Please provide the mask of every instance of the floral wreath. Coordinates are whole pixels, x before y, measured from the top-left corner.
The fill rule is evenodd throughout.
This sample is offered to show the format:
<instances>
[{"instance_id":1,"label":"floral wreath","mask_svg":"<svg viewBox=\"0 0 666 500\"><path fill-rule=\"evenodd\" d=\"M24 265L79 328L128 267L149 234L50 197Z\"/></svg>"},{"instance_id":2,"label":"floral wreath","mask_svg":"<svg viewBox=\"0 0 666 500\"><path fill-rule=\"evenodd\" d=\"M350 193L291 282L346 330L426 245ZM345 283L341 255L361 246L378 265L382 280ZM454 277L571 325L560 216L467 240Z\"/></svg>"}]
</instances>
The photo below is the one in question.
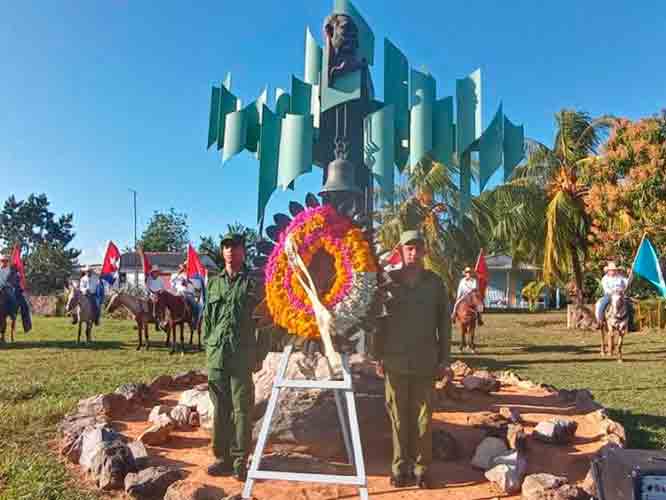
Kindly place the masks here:
<instances>
[{"instance_id":1,"label":"floral wreath","mask_svg":"<svg viewBox=\"0 0 666 500\"><path fill-rule=\"evenodd\" d=\"M310 268L314 257L323 253L330 259L333 268L332 285L326 290L319 290L319 300L335 318L339 333L344 333L359 323L368 313L374 298L377 282L377 266L375 257L361 229L354 225L350 219L340 215L330 204L307 209L299 213L280 235L279 241L270 255L265 271L266 304L275 324L298 336L313 339L319 338L320 334L312 304L289 260L287 249L287 239L293 245L306 267Z\"/></svg>"}]
</instances>

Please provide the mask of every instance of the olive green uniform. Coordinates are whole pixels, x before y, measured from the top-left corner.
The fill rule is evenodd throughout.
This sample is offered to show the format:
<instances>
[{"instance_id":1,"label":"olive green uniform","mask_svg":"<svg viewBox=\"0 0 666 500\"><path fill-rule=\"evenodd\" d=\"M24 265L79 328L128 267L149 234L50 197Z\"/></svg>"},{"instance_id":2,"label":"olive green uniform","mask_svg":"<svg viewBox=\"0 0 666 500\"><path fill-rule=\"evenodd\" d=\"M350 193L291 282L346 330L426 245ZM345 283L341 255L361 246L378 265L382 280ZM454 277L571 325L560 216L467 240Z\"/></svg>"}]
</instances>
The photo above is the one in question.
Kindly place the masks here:
<instances>
[{"instance_id":1,"label":"olive green uniform","mask_svg":"<svg viewBox=\"0 0 666 500\"><path fill-rule=\"evenodd\" d=\"M214 411L212 444L215 457L239 471L245 467L251 441L251 415L254 404L254 390L252 375L256 365L265 357L267 349L265 336L256 331L252 314L259 301L257 285L245 270L231 278L223 271L220 275L210 280L207 287L207 302L205 307L203 329L206 349L210 397L214 406Z\"/></svg>"},{"instance_id":2,"label":"olive green uniform","mask_svg":"<svg viewBox=\"0 0 666 500\"><path fill-rule=\"evenodd\" d=\"M393 453L392 471L394 475L408 474L412 465L414 474L423 475L432 461L432 395L437 366L449 360L451 327L448 294L440 278L431 271L424 270L413 287L404 283L401 270L388 273L390 283L387 287L390 297L385 306L387 315L382 319L372 347L375 358L383 362L385 374L386 402L392 425L393 443Z\"/></svg>"}]
</instances>

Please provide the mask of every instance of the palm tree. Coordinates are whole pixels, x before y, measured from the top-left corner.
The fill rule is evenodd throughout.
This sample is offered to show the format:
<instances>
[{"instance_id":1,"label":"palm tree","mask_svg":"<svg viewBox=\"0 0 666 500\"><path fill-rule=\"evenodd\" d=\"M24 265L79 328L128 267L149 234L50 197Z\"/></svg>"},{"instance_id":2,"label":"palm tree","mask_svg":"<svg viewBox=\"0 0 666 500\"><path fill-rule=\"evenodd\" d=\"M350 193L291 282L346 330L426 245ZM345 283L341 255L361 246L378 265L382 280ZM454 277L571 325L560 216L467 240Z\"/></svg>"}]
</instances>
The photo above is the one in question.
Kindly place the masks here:
<instances>
[{"instance_id":1,"label":"palm tree","mask_svg":"<svg viewBox=\"0 0 666 500\"><path fill-rule=\"evenodd\" d=\"M586 112L576 110L564 109L555 115L557 131L552 149L536 141L527 141L527 161L517 168L512 180L497 188L491 197L495 205L503 208L512 215L499 220L504 223L494 228L494 237L506 236L512 243L523 246L526 256L539 257L543 262L543 280L550 284L565 283L573 275L576 302L582 305L583 271L587 255L590 220L585 208L585 197L589 188L578 178L583 169L594 161L599 147L609 128L614 122L614 118L607 116L594 119ZM540 253L541 241L545 242Z\"/></svg>"},{"instance_id":2,"label":"palm tree","mask_svg":"<svg viewBox=\"0 0 666 500\"><path fill-rule=\"evenodd\" d=\"M245 239L247 256L246 261L248 266L251 266L254 258L257 254L256 249L256 245L259 239L258 234L256 230L245 226L238 222L227 225L227 229L226 233L234 233L243 235ZM225 265L221 252L221 242L224 235L220 234L218 240L211 236L202 236L199 246L199 252L210 257L221 270Z\"/></svg>"},{"instance_id":3,"label":"palm tree","mask_svg":"<svg viewBox=\"0 0 666 500\"><path fill-rule=\"evenodd\" d=\"M484 242L484 236L492 226L492 216L490 211L480 199L473 199L470 212L461 216L458 210L460 195L452 177L456 172L455 168L443 165L427 157L408 172L402 183L396 186L396 201L394 205L386 205L374 213L377 224L377 239L382 250L386 252L392 250L397 243L401 232L408 229L419 229L424 237L427 251L426 265L442 278L450 291L455 292L461 269L466 265L473 264L470 259L477 255Z\"/></svg>"}]
</instances>

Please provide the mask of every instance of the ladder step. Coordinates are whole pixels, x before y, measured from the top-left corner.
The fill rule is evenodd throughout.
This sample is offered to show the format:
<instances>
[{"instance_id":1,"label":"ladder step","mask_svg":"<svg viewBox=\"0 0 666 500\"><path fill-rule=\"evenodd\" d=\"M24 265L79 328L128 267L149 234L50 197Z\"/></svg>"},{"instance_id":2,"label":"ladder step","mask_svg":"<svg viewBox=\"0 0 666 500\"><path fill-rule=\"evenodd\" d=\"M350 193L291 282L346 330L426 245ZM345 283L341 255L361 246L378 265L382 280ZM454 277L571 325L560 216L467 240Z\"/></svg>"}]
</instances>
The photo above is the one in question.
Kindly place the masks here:
<instances>
[{"instance_id":1,"label":"ladder step","mask_svg":"<svg viewBox=\"0 0 666 500\"><path fill-rule=\"evenodd\" d=\"M274 388L315 389L327 389L350 390L352 389L351 384L349 382L342 380L338 381L326 380L281 380L274 383Z\"/></svg>"},{"instance_id":2,"label":"ladder step","mask_svg":"<svg viewBox=\"0 0 666 500\"><path fill-rule=\"evenodd\" d=\"M270 480L295 481L300 482L312 482L344 485L353 486L366 486L366 477L338 475L333 475L309 473L299 473L272 471L266 471L258 470L248 472L248 479L259 480L257 479Z\"/></svg>"}]
</instances>

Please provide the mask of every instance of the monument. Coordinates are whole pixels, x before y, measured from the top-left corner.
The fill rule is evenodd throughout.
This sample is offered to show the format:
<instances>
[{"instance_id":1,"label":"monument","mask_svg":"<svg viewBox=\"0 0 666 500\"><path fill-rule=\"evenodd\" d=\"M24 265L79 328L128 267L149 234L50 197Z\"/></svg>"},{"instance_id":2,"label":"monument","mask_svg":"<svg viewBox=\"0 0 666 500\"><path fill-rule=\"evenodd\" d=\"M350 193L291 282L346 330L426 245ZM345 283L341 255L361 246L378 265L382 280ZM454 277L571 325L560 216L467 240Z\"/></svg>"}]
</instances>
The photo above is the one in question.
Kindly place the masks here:
<instances>
[{"instance_id":1,"label":"monument","mask_svg":"<svg viewBox=\"0 0 666 500\"><path fill-rule=\"evenodd\" d=\"M478 181L481 192L500 165L506 180L524 155L524 127L515 125L504 115L501 103L489 127L481 129L481 70L456 81L455 120L453 96L438 98L435 78L429 73L411 68L408 59L389 39L384 39L384 101L376 97L371 69L374 64L375 38L371 28L349 0L334 0L333 11L326 18L322 28L323 49L308 28L305 35L305 63L303 79L292 75L290 92L277 88L272 108L268 104L268 90L244 107L232 92L230 74L221 85L212 87L208 140L208 146L221 150L224 163L245 149L255 154L259 161L257 220L262 235L267 204L275 190L293 188L299 176L312 171L313 164L322 169L321 205L314 195L308 195L305 207L293 201L289 208L291 215L275 214L273 224L264 228L268 238L259 245L260 256L255 263L265 277L266 300L262 309L276 325L297 336L316 341L320 340L331 370L331 380L288 380L284 378L293 346L286 347L276 378L242 497L250 498L255 479L328 482L358 486L362 500L368 496L364 464L351 377L347 355L338 353L339 341L361 329L365 318L374 314L373 302L381 302L380 279L372 244L372 217L376 185L384 203L394 202L395 170L412 169L427 157L459 171L460 215L467 211L471 202L472 156L478 154ZM281 391L310 389L333 389L349 461L356 471L353 476L293 473L260 470L261 459L270 430L270 422Z\"/></svg>"}]
</instances>

